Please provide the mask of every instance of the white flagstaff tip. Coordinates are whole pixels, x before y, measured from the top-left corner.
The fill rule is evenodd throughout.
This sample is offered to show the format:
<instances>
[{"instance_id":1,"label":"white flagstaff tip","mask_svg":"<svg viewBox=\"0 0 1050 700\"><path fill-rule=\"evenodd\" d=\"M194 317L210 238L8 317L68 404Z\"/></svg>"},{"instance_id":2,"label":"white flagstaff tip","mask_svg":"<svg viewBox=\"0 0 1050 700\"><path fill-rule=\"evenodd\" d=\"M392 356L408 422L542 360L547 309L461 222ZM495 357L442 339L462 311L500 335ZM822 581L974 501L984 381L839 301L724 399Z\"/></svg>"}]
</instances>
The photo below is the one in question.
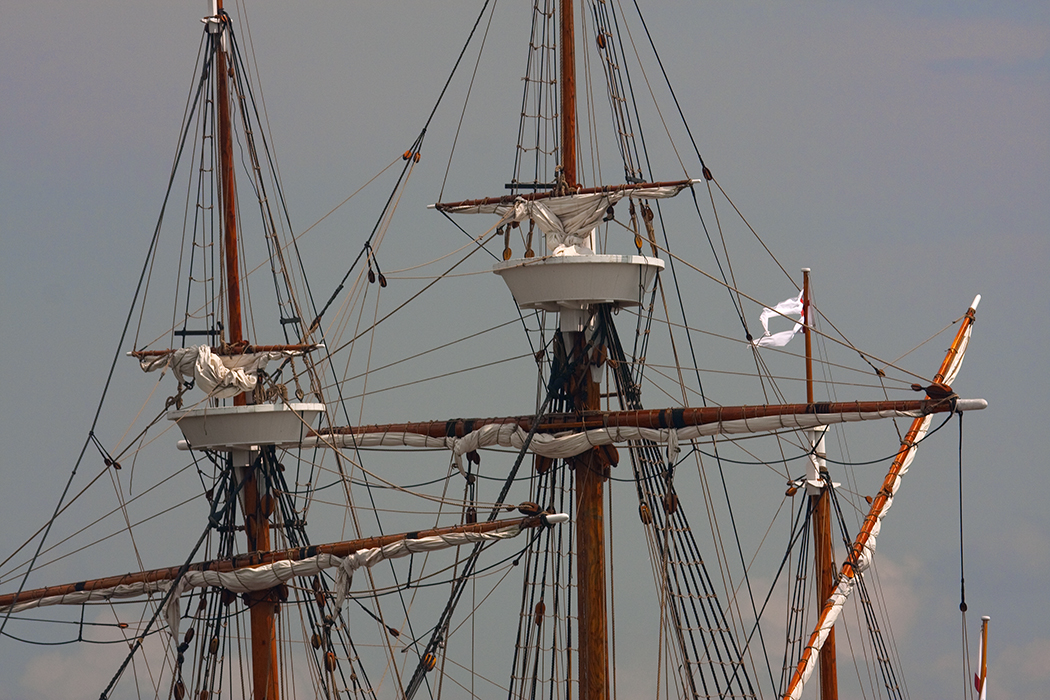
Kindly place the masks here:
<instances>
[{"instance_id":1,"label":"white flagstaff tip","mask_svg":"<svg viewBox=\"0 0 1050 700\"><path fill-rule=\"evenodd\" d=\"M981 299L981 295L979 294L977 295L976 295L970 307L971 309L976 310L977 307Z\"/></svg>"}]
</instances>

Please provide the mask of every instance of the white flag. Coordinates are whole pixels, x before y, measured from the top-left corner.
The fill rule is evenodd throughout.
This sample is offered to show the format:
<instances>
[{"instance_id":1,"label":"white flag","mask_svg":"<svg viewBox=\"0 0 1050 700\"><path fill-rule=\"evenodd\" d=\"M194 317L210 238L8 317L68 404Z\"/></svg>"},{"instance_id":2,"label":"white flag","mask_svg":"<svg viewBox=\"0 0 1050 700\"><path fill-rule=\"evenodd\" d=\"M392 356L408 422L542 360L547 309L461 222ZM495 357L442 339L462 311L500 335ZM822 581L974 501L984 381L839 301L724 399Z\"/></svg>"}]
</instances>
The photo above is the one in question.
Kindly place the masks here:
<instances>
[{"instance_id":1,"label":"white flag","mask_svg":"<svg viewBox=\"0 0 1050 700\"><path fill-rule=\"evenodd\" d=\"M764 330L763 336L752 341L755 345L761 347L783 347L796 335L803 329L803 311L802 294L801 290L798 296L782 301L773 308L765 307L759 317ZM791 330L770 334L768 323L771 318L790 315L798 315L800 319Z\"/></svg>"}]
</instances>

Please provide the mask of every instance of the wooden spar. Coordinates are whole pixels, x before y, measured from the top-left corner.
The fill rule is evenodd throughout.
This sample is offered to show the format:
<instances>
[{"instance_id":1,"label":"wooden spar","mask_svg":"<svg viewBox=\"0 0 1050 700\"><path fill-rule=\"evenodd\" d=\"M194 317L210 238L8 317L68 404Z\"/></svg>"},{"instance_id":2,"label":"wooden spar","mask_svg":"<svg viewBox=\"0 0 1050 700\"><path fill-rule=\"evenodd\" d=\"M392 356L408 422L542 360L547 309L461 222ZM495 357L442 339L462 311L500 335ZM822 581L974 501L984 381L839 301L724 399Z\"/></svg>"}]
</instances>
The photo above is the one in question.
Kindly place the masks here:
<instances>
[{"instance_id":1,"label":"wooden spar","mask_svg":"<svg viewBox=\"0 0 1050 700\"><path fill-rule=\"evenodd\" d=\"M561 163L564 182L570 188L575 188L577 184L576 151L576 92L574 14L572 0L561 0L559 29L560 35L560 95Z\"/></svg>"},{"instance_id":2,"label":"wooden spar","mask_svg":"<svg viewBox=\"0 0 1050 700\"><path fill-rule=\"evenodd\" d=\"M895 492L903 470L909 464L918 439L925 431L928 416L921 416L914 419L901 444L901 448L891 466L880 490L873 500L868 514L840 570L839 577L840 583L836 590L856 577L858 572L857 566L863 555L867 544L873 537L874 529ZM793 700L800 697L804 683L812 669L813 655L821 650L824 641L822 632L836 613L836 605L842 605L831 599L826 599L813 632L803 652L784 696L785 700ZM975 310L980 299L978 295L964 316L959 329L936 375L934 389L946 380L953 381L961 363L962 356L975 318Z\"/></svg>"},{"instance_id":3,"label":"wooden spar","mask_svg":"<svg viewBox=\"0 0 1050 700\"><path fill-rule=\"evenodd\" d=\"M256 353L273 352L308 353L318 348L320 344L295 344L257 345L245 344L236 346L228 345L210 347L213 353L220 356L238 356ZM158 350L129 351L127 355L140 359L165 356L175 351L173 349L162 349Z\"/></svg>"},{"instance_id":4,"label":"wooden spar","mask_svg":"<svg viewBox=\"0 0 1050 700\"><path fill-rule=\"evenodd\" d=\"M987 697L984 687L986 683L987 673L988 637L988 624L990 620L990 616L982 616L982 623L980 649L980 668L978 692L979 698L982 700Z\"/></svg>"},{"instance_id":5,"label":"wooden spar","mask_svg":"<svg viewBox=\"0 0 1050 700\"><path fill-rule=\"evenodd\" d=\"M948 412L953 409L950 398L931 399L784 404L745 406L671 408L616 411L583 410L579 413L550 414L543 417L536 431L546 433L624 427L653 428L678 428L724 422L757 419L767 417L815 414L856 413L872 413L888 411L934 413ZM482 426L513 424L526 431L531 430L535 417L531 416L500 417L335 427L310 433L314 436L335 435L391 434L404 433L437 438L451 437L462 438Z\"/></svg>"},{"instance_id":6,"label":"wooden spar","mask_svg":"<svg viewBox=\"0 0 1050 700\"><path fill-rule=\"evenodd\" d=\"M225 265L229 343L233 345L244 344L239 271L239 254L237 229L236 188L233 159L232 124L230 114L228 73L233 73L233 67L227 65L226 54L229 27L222 0L214 0L221 27L215 51L217 77L215 99L218 109L218 136L220 187L224 226L223 249ZM280 700L274 602L265 594L249 595L253 685L252 692L254 700ZM244 466L246 471L244 483L244 518L249 550L266 552L270 548L268 513L259 507L266 488L265 480L260 487L257 471L252 464L250 453L235 451L230 454L231 467ZM243 392L234 397L234 406L247 406L247 398ZM238 457L242 458L242 464L232 464Z\"/></svg>"},{"instance_id":7,"label":"wooden spar","mask_svg":"<svg viewBox=\"0 0 1050 700\"><path fill-rule=\"evenodd\" d=\"M227 297L229 342L235 344L243 340L237 233L236 200L236 189L233 159L232 129L228 96L228 70L225 47L227 29L222 0L215 0L221 28L215 53L216 77L216 88L215 101L218 108L218 137L221 203L223 211L224 233L225 278Z\"/></svg>"},{"instance_id":8,"label":"wooden spar","mask_svg":"<svg viewBox=\"0 0 1050 700\"><path fill-rule=\"evenodd\" d=\"M818 460L820 470L816 477L823 482L809 497L811 504L814 545L816 587L819 602L827 601L833 594L836 584L832 535L830 494L826 484L831 480L826 469L822 449L823 433L812 429L814 454L811 458ZM813 404L814 392L811 323L811 301L810 268L803 268L802 316L805 345L805 359L807 402ZM837 700L838 696L835 631L831 628L820 654L820 700Z\"/></svg>"},{"instance_id":9,"label":"wooden spar","mask_svg":"<svg viewBox=\"0 0 1050 700\"><path fill-rule=\"evenodd\" d=\"M436 209L445 211L464 207L470 207L500 204L511 204L518 200L533 201L554 197L558 193L551 191L542 191L513 195L507 195L454 202L443 202L432 205ZM610 193L643 189L652 189L668 187L686 187L695 181L683 180L598 186L573 189L572 194L579 195Z\"/></svg>"},{"instance_id":10,"label":"wooden spar","mask_svg":"<svg viewBox=\"0 0 1050 700\"><path fill-rule=\"evenodd\" d=\"M609 476L611 450L594 448L571 458L570 463L574 473L576 512L576 548L579 657L579 684L580 700L609 700L608 662L608 632L606 594L604 503L604 483ZM574 376L570 384L573 388L572 400L576 409L582 411L597 411L600 407L600 386L592 377L590 354L585 332L564 334L573 339Z\"/></svg>"},{"instance_id":11,"label":"wooden spar","mask_svg":"<svg viewBox=\"0 0 1050 700\"><path fill-rule=\"evenodd\" d=\"M251 642L253 661L253 692L255 700L279 700L279 689L276 629L276 604L271 590L248 593L246 598L250 614ZM231 467L236 468L244 465L243 507L248 551L270 552L270 534L269 511L262 506L263 497L273 498L268 492L267 480L261 478L265 467L255 468L253 456L258 453L234 450L231 454Z\"/></svg>"},{"instance_id":12,"label":"wooden spar","mask_svg":"<svg viewBox=\"0 0 1050 700\"><path fill-rule=\"evenodd\" d=\"M408 533L393 534L269 552L254 552L229 559L220 559L190 564L188 571L212 571L221 573L262 566L280 561L297 561L322 554L346 557L360 550L385 546L399 541L460 533L485 533L508 527L535 528L546 523L540 514L520 518L438 528ZM25 602L53 596L60 596L77 592L109 589L119 585L168 581L175 579L181 566L175 566L25 591L17 594L0 595L0 610L17 602Z\"/></svg>"},{"instance_id":13,"label":"wooden spar","mask_svg":"<svg viewBox=\"0 0 1050 700\"><path fill-rule=\"evenodd\" d=\"M810 272L810 268L803 268L802 320L805 345L805 361L807 404L814 404L814 388L812 354L812 344L810 328Z\"/></svg>"}]
</instances>

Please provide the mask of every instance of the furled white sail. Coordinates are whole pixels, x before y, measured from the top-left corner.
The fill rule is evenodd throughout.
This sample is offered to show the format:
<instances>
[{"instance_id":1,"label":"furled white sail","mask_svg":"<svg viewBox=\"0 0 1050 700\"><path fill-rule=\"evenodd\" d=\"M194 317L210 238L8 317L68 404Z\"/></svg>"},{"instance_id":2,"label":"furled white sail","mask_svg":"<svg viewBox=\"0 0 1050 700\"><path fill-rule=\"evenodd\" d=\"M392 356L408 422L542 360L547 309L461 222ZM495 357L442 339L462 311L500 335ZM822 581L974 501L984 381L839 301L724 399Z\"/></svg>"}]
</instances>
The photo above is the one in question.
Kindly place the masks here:
<instances>
[{"instance_id":1,"label":"furled white sail","mask_svg":"<svg viewBox=\"0 0 1050 700\"><path fill-rule=\"evenodd\" d=\"M225 572L188 570L179 580L168 601L164 614L172 635L178 638L180 611L180 597L186 590L203 587L219 587L238 593L266 590L299 576L311 576L327 569L337 568L336 577L335 604L338 609L346 599L353 573L361 567L371 567L382 561L404 557L414 553L427 552L465 545L514 538L524 529L520 522L487 532L453 532L413 539L401 539L383 546L361 549L345 557L324 553L298 560L283 560L256 567L248 567ZM0 614L53 605L77 605L168 592L171 580L152 580L31 599L0 608ZM544 522L554 524L568 521L568 515L544 515Z\"/></svg>"},{"instance_id":2,"label":"furled white sail","mask_svg":"<svg viewBox=\"0 0 1050 700\"><path fill-rule=\"evenodd\" d=\"M219 355L206 345L174 349L162 355L145 357L140 360L140 365L144 372L171 369L179 380L184 382L192 380L212 398L230 398L244 392L253 390L257 382L256 373L264 369L268 362L302 354L295 350L282 350L225 355Z\"/></svg>"},{"instance_id":3,"label":"furled white sail","mask_svg":"<svg viewBox=\"0 0 1050 700\"><path fill-rule=\"evenodd\" d=\"M914 418L924 414L920 411L883 410L776 415L736 420L728 420L678 428L647 428L628 426L613 426L592 430L534 434L529 444L529 451L543 457L565 459L578 455L596 446L645 440L668 445L669 454L676 452L679 442L715 435L729 435L768 432L786 429L803 429L840 423L895 418ZM402 431L325 434L304 438L301 446L347 448L390 447L443 448L451 450L457 466L462 470L462 456L477 449L494 446L522 449L528 433L515 423L493 423L480 426L463 437L437 437ZM979 410L988 405L982 398L957 401L956 410Z\"/></svg>"},{"instance_id":4,"label":"furled white sail","mask_svg":"<svg viewBox=\"0 0 1050 700\"><path fill-rule=\"evenodd\" d=\"M555 254L560 250L574 246L587 247L590 234L606 215L608 208L625 197L640 199L657 199L673 197L690 183L684 182L672 185L625 187L605 191L538 198L519 197L511 202L496 201L458 205L438 205L439 208L450 213L482 213L497 214L501 217L499 225L531 219L537 224L545 236L548 250Z\"/></svg>"}]
</instances>

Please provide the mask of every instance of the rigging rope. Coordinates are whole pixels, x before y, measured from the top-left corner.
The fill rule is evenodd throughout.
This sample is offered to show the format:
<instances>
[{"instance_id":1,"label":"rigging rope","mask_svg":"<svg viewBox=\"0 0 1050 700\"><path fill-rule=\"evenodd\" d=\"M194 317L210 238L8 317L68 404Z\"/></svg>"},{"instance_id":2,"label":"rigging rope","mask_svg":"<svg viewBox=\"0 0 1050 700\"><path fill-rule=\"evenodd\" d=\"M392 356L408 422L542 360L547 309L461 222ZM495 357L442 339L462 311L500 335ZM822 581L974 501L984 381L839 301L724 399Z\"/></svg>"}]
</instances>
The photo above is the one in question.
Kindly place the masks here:
<instances>
[{"instance_id":1,"label":"rigging rope","mask_svg":"<svg viewBox=\"0 0 1050 700\"><path fill-rule=\"evenodd\" d=\"M971 669L969 664L967 614L968 607L966 602L965 589L965 570L963 526L964 525L963 512L963 430L962 413L959 413L958 473L959 491L959 548L960 570L960 602L962 655L963 676L964 686L972 697L973 689L969 681L971 674ZM983 655L987 650L982 650Z\"/></svg>"}]
</instances>

